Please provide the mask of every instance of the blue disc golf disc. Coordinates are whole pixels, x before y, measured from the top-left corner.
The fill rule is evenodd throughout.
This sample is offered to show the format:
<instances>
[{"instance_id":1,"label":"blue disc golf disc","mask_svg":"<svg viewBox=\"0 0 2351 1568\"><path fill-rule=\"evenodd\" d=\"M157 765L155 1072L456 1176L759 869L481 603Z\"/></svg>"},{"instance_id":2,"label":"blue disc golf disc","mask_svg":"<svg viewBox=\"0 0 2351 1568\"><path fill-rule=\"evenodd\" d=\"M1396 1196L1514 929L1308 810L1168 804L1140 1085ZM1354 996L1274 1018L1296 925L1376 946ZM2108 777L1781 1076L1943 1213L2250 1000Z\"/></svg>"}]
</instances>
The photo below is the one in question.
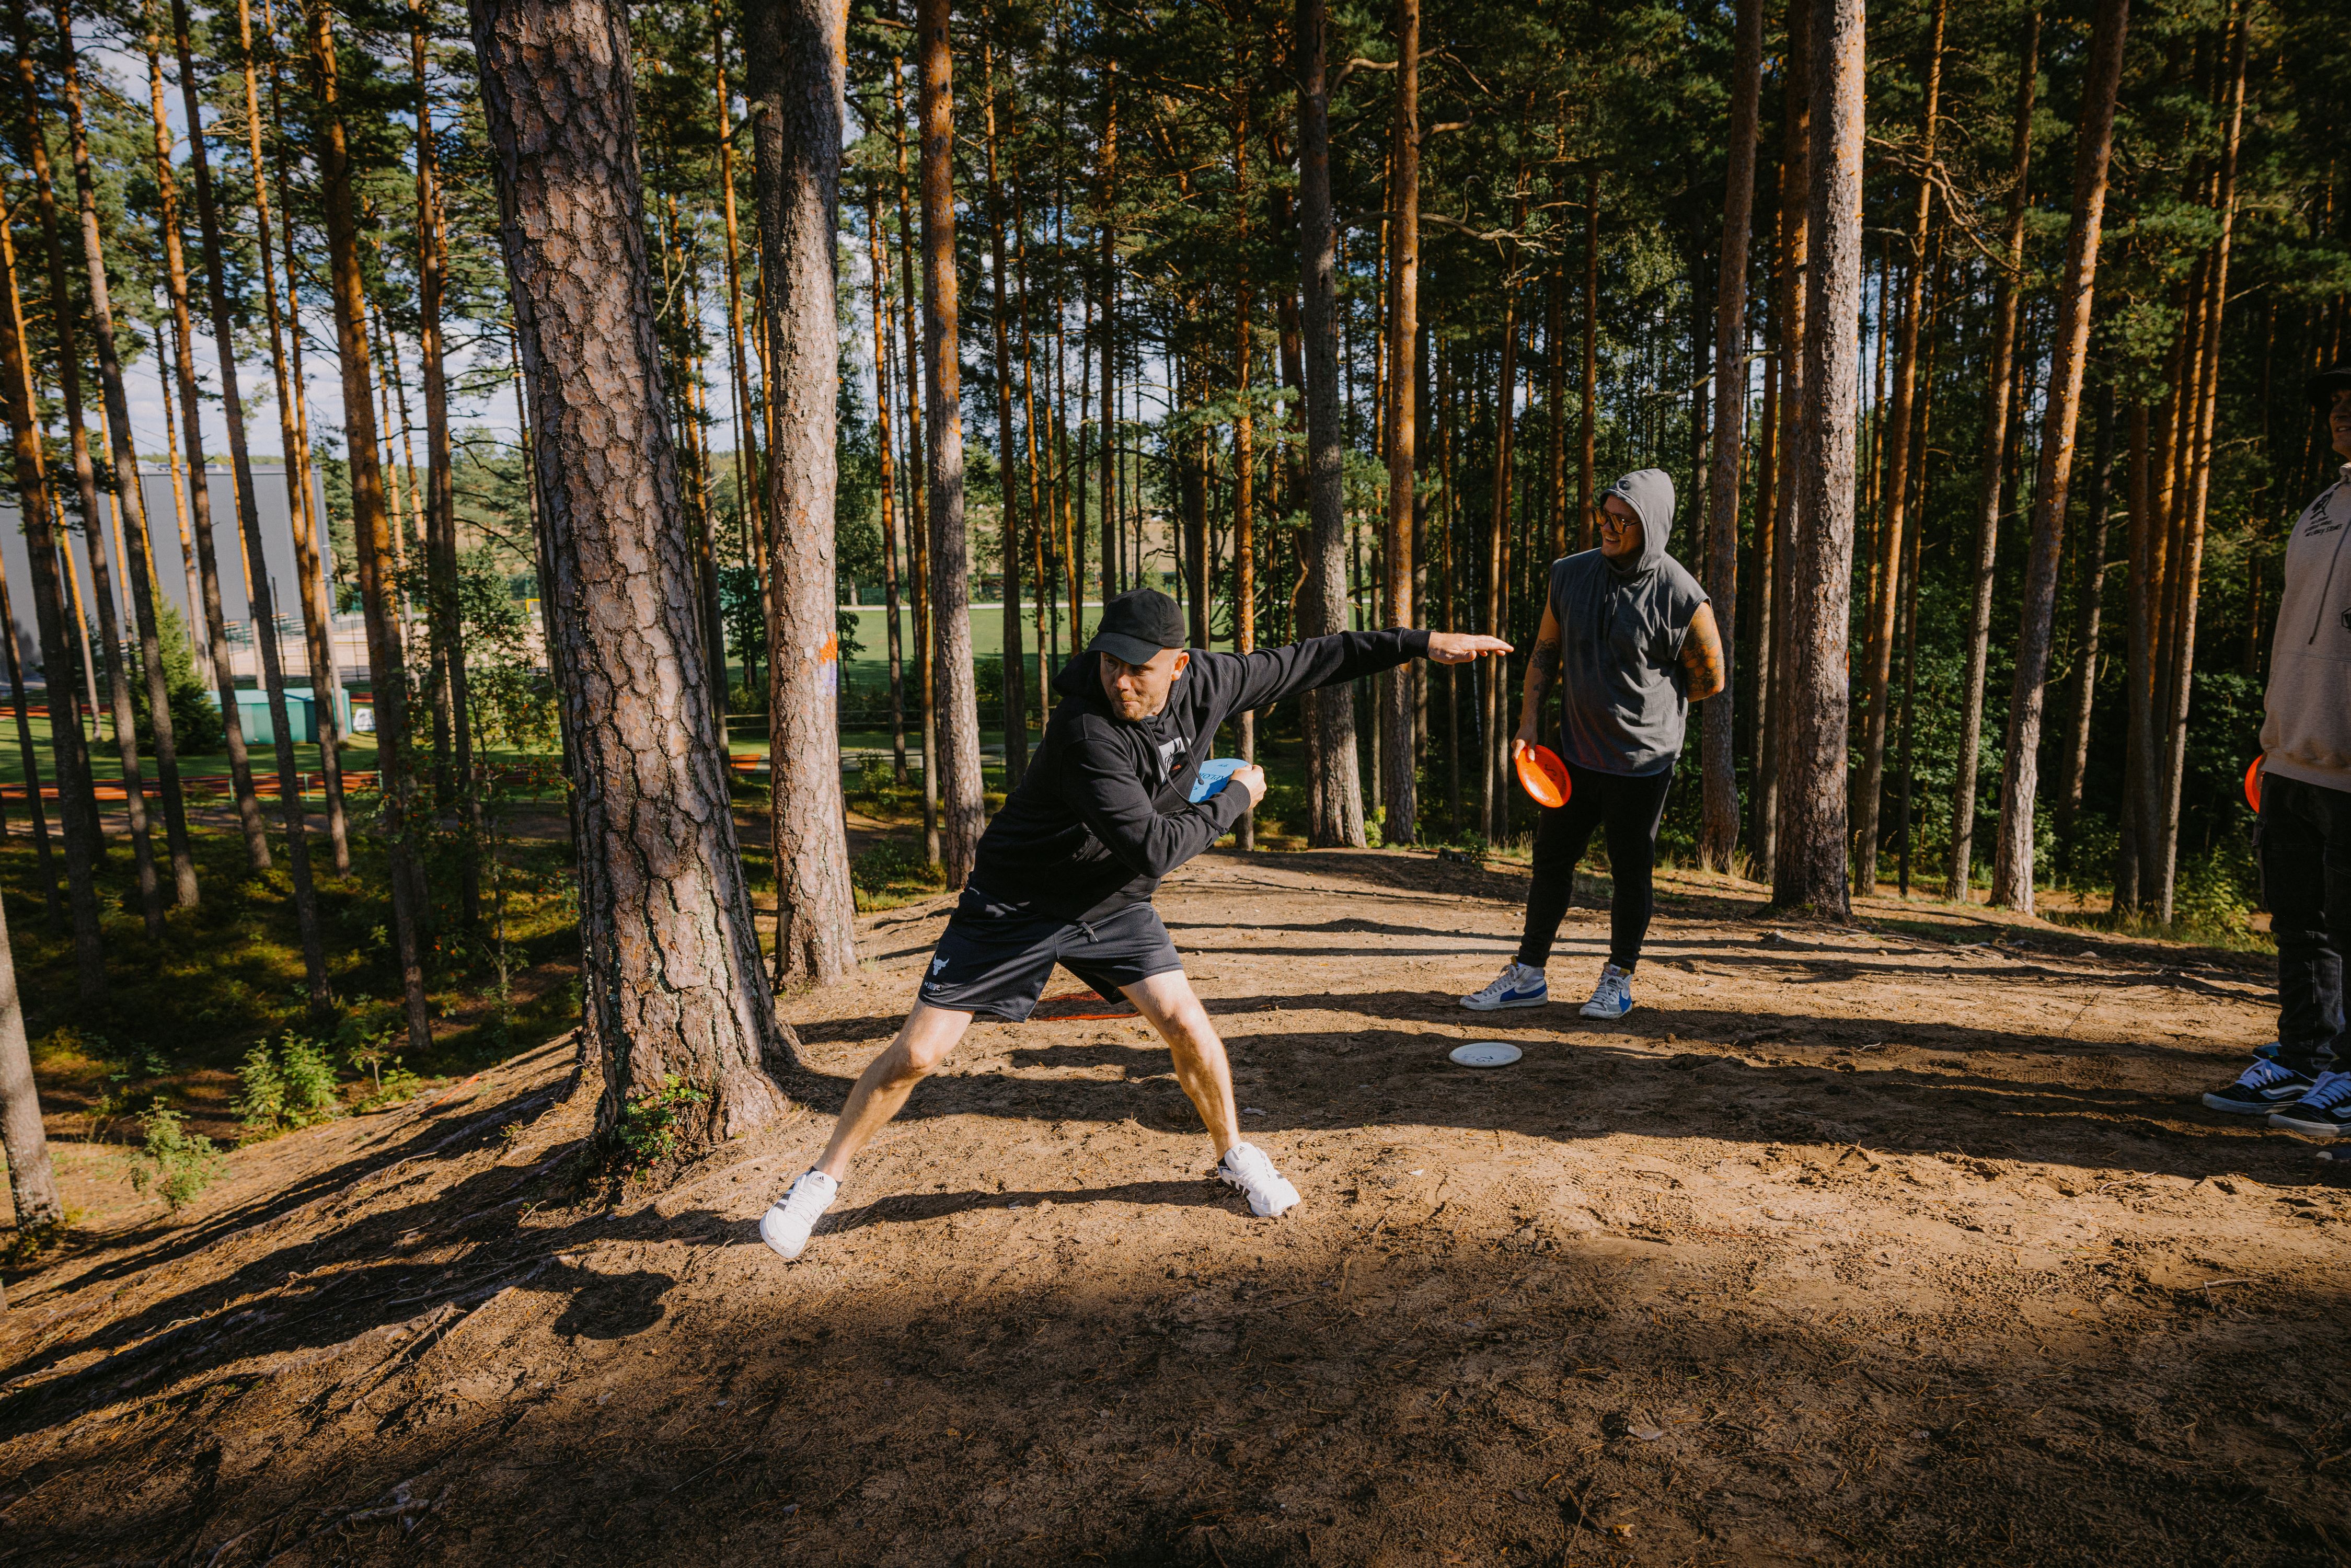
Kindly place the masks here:
<instances>
[{"instance_id":1,"label":"blue disc golf disc","mask_svg":"<svg viewBox=\"0 0 2351 1568\"><path fill-rule=\"evenodd\" d=\"M1197 803L1219 792L1228 782L1233 772L1250 765L1245 759L1235 758L1215 758L1202 763L1188 793L1190 803Z\"/></svg>"}]
</instances>

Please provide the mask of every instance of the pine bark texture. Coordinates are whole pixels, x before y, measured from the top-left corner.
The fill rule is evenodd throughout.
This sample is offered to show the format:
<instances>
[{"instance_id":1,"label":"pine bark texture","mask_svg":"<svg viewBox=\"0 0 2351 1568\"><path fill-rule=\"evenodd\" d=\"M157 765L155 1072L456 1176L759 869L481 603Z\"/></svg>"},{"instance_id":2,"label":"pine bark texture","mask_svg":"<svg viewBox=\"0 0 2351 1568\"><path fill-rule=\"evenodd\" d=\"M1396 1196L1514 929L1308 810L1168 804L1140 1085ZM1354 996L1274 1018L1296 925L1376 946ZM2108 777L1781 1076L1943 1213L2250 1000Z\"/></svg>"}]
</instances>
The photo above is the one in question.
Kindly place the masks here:
<instances>
[{"instance_id":1,"label":"pine bark texture","mask_svg":"<svg viewBox=\"0 0 2351 1568\"><path fill-rule=\"evenodd\" d=\"M1740 820L1734 744L1734 690L1739 502L1749 376L1746 350L1747 261L1750 228L1761 77L1762 0L1740 0L1737 17L1725 208L1716 329L1714 408L1706 582L1724 652L1722 689L1706 702L1701 721L1703 798L1698 852L1702 869L1729 871ZM1556 450L1558 399L1549 401ZM1550 346L1554 367L1559 360L1556 343Z\"/></svg>"},{"instance_id":2,"label":"pine bark texture","mask_svg":"<svg viewBox=\"0 0 2351 1568\"><path fill-rule=\"evenodd\" d=\"M839 350L834 268L841 121L841 13L825 0L758 0L746 10L749 94L756 108L754 172L770 369L766 392L778 415L765 470L769 562L770 729L777 884L777 976L786 983L827 983L848 974L856 962L852 935L854 904L845 833L838 734L840 660L835 619L836 375Z\"/></svg>"},{"instance_id":3,"label":"pine bark texture","mask_svg":"<svg viewBox=\"0 0 2351 1568\"><path fill-rule=\"evenodd\" d=\"M65 1213L45 1134L5 913L0 909L0 1149L5 1149L15 1205L15 1217L19 1237L63 1223Z\"/></svg>"},{"instance_id":4,"label":"pine bark texture","mask_svg":"<svg viewBox=\"0 0 2351 1568\"><path fill-rule=\"evenodd\" d=\"M1307 591L1301 601L1301 634L1310 638L1347 630L1348 525L1344 508L1335 280L1335 233L1331 180L1327 73L1327 0L1299 0L1296 26L1300 130L1300 224L1306 436L1306 505L1311 525ZM1311 842L1315 847L1365 847L1365 834L1352 689L1328 689L1308 694L1306 738ZM1204 561L1194 570L1203 589L1207 580Z\"/></svg>"},{"instance_id":5,"label":"pine bark texture","mask_svg":"<svg viewBox=\"0 0 2351 1568\"><path fill-rule=\"evenodd\" d=\"M1771 529L1773 570L1758 588L1768 602L1768 643L1759 643L1759 664L1770 666L1760 682L1764 700L1760 712L1752 875L1759 881L1776 884L1780 783L1789 721L1789 564L1796 525L1809 270L1808 199L1812 141L1812 0L1790 0L1779 193L1778 363L1780 372L1776 446L1782 475L1775 489L1771 516L1758 525Z\"/></svg>"},{"instance_id":6,"label":"pine bark texture","mask_svg":"<svg viewBox=\"0 0 2351 1568\"><path fill-rule=\"evenodd\" d=\"M968 610L969 593L959 354L959 286L956 269L952 174L953 109L947 0L923 0L918 9L920 171L923 237L925 377L932 416L927 430L930 592L938 739L941 853L949 888L959 888L967 877L984 823L983 783Z\"/></svg>"},{"instance_id":7,"label":"pine bark texture","mask_svg":"<svg viewBox=\"0 0 2351 1568\"><path fill-rule=\"evenodd\" d=\"M1395 213L1389 351L1390 432L1385 452L1389 478L1385 549L1384 622L1393 628L1414 625L1414 547L1419 277L1419 175L1422 135L1419 105L1420 0L1397 0L1395 15L1398 56L1394 148ZM1384 793L1383 842L1391 846L1417 842L1416 758L1414 693L1416 668L1408 664L1388 672L1378 680ZM1507 371L1502 397L1507 409L1510 394Z\"/></svg>"},{"instance_id":8,"label":"pine bark texture","mask_svg":"<svg viewBox=\"0 0 2351 1568\"><path fill-rule=\"evenodd\" d=\"M605 1085L599 1122L610 1126L626 1104L678 1078L704 1091L698 1132L706 1139L731 1135L769 1123L787 1104L768 1069L789 1065L789 1047L764 984L753 909L735 837L725 761L710 743L719 693L711 690L695 564L669 427L648 267L627 14L610 0L475 0L470 12L535 442L536 483L551 580L547 586L574 768L585 998L583 1049L601 1062Z\"/></svg>"},{"instance_id":9,"label":"pine bark texture","mask_svg":"<svg viewBox=\"0 0 2351 1568\"><path fill-rule=\"evenodd\" d=\"M1860 777L1855 793L1859 821L1855 842L1857 888L1865 894L1876 892L1880 812L1887 738L1893 652L1898 627L1908 496L1914 404L1917 394L1919 346L1928 267L1928 241L1948 0L1937 0L1927 70L1920 159L1909 236L1893 398L1881 423L1879 442L1885 476L1876 571L1878 590L1872 601L1865 655L1868 702Z\"/></svg>"},{"instance_id":10,"label":"pine bark texture","mask_svg":"<svg viewBox=\"0 0 2351 1568\"><path fill-rule=\"evenodd\" d=\"M2064 271L2057 281L2059 310L2040 446L2039 471L2005 744L2002 798L1991 902L2029 914L2034 909L2034 816L2039 750L2064 517L2086 361L2116 102L2130 0L2100 0L2085 83L2074 168L2073 215Z\"/></svg>"},{"instance_id":11,"label":"pine bark texture","mask_svg":"<svg viewBox=\"0 0 2351 1568\"><path fill-rule=\"evenodd\" d=\"M1961 725L1953 789L1948 891L1953 901L1965 902L1972 873L1972 846L2001 507L2002 466L2006 452L2021 301L2033 111L2036 96L2041 16L2037 7L2027 19L2011 141L2011 179L2003 262L1996 292L1980 483L1980 495L1962 697Z\"/></svg>"},{"instance_id":12,"label":"pine bark texture","mask_svg":"<svg viewBox=\"0 0 2351 1568\"><path fill-rule=\"evenodd\" d=\"M1845 758L1848 727L1848 632L1855 522L1855 439L1861 267L1861 187L1864 133L1865 23L1861 0L1813 0L1807 297L1802 413L1797 464L1801 494L1790 541L1785 713L1773 904L1841 920L1849 915Z\"/></svg>"}]
</instances>

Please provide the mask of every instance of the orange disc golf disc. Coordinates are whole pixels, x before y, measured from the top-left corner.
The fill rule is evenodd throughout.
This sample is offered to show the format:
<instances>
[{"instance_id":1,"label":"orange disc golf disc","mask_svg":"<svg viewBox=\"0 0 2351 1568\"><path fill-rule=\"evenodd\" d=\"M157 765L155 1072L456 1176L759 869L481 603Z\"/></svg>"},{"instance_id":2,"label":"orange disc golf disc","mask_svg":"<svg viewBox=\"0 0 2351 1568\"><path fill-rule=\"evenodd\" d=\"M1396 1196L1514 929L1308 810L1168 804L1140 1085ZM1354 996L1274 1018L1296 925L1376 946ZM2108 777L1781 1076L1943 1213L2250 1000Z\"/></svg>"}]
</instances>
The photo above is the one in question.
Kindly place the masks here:
<instances>
[{"instance_id":1,"label":"orange disc golf disc","mask_svg":"<svg viewBox=\"0 0 2351 1568\"><path fill-rule=\"evenodd\" d=\"M1541 805L1554 808L1565 805L1571 792L1571 779L1564 764L1555 753L1540 745L1530 745L1520 750L1514 759L1518 779L1529 796Z\"/></svg>"},{"instance_id":2,"label":"orange disc golf disc","mask_svg":"<svg viewBox=\"0 0 2351 1568\"><path fill-rule=\"evenodd\" d=\"M2261 767L2264 754L2257 754L2249 766L2244 776L2243 785L2244 794L2250 807L2258 814L2260 808L2261 782Z\"/></svg>"}]
</instances>

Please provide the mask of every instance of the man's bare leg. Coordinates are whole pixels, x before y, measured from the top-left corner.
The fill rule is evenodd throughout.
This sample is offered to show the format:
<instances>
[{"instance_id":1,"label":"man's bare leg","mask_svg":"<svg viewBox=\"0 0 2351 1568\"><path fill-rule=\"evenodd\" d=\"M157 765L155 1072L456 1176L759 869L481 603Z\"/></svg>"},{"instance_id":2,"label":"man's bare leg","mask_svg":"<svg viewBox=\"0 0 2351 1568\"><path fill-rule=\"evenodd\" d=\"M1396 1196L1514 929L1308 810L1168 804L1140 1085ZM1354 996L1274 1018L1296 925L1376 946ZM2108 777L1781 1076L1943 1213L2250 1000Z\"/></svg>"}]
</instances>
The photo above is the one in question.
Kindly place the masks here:
<instances>
[{"instance_id":1,"label":"man's bare leg","mask_svg":"<svg viewBox=\"0 0 2351 1568\"><path fill-rule=\"evenodd\" d=\"M943 1063L967 1030L973 1013L932 1007L918 1001L889 1047L870 1062L852 1090L819 1166L800 1175L760 1220L759 1234L765 1243L788 1260L798 1258L807 1246L814 1227L833 1200L853 1158L881 1128L901 1110L914 1087Z\"/></svg>"},{"instance_id":2,"label":"man's bare leg","mask_svg":"<svg viewBox=\"0 0 2351 1568\"><path fill-rule=\"evenodd\" d=\"M890 1045L869 1063L851 1091L822 1157L815 1168L837 1181L843 1180L855 1155L901 1110L915 1086L943 1063L967 1032L975 1014L934 1007L918 1001Z\"/></svg>"},{"instance_id":3,"label":"man's bare leg","mask_svg":"<svg viewBox=\"0 0 2351 1568\"><path fill-rule=\"evenodd\" d=\"M1168 971L1120 988L1171 1049L1176 1078L1199 1113L1219 1157L1240 1141L1228 1052L1184 972Z\"/></svg>"},{"instance_id":4,"label":"man's bare leg","mask_svg":"<svg viewBox=\"0 0 2351 1568\"><path fill-rule=\"evenodd\" d=\"M1253 1214L1270 1218L1287 1211L1301 1200L1297 1189L1276 1171L1267 1155L1240 1138L1228 1052L1187 979L1180 971L1170 971L1120 988L1169 1045L1177 1079L1201 1116L1218 1154L1217 1176L1245 1194Z\"/></svg>"}]
</instances>

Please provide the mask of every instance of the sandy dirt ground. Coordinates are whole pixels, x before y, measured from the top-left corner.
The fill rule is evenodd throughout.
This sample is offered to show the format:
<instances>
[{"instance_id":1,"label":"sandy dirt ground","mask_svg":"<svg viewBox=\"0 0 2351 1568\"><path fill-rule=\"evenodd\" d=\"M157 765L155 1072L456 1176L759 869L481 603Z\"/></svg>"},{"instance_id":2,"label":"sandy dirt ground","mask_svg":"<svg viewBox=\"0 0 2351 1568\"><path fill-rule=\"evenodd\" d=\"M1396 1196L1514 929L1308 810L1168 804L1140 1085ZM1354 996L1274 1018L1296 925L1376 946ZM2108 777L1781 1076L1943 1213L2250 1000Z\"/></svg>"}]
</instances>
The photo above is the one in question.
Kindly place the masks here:
<instances>
[{"instance_id":1,"label":"sandy dirt ground","mask_svg":"<svg viewBox=\"0 0 2351 1568\"><path fill-rule=\"evenodd\" d=\"M1480 1019L1456 1007L1511 950L1522 877L1416 853L1207 856L1169 883L1160 904L1234 1055L1246 1127L1305 1194L1294 1217L1259 1223L1221 1186L1162 1049L1128 1018L984 1025L867 1155L802 1263L785 1267L756 1241L756 1217L820 1146L846 1084L901 1018L946 901L862 919L863 974L783 1005L804 1046L795 1117L607 1207L568 1176L593 1112L560 1043L415 1105L254 1146L179 1227L130 1197L116 1154L69 1145L66 1174L89 1232L60 1261L12 1281L0 1354L0 1562L813 1563L2340 1563L2351 1558L2351 1375L2342 1355L2347 1166L2197 1104L2272 1028L2265 964L1922 905L1869 903L1853 929L1763 923L1750 885L1671 875L1629 1018L1593 1025L1573 1011L1601 956L1605 916L1579 906L1551 972L1565 1004ZM1455 1068L1445 1053L1469 1038L1521 1045L1514 1068Z\"/></svg>"}]
</instances>

